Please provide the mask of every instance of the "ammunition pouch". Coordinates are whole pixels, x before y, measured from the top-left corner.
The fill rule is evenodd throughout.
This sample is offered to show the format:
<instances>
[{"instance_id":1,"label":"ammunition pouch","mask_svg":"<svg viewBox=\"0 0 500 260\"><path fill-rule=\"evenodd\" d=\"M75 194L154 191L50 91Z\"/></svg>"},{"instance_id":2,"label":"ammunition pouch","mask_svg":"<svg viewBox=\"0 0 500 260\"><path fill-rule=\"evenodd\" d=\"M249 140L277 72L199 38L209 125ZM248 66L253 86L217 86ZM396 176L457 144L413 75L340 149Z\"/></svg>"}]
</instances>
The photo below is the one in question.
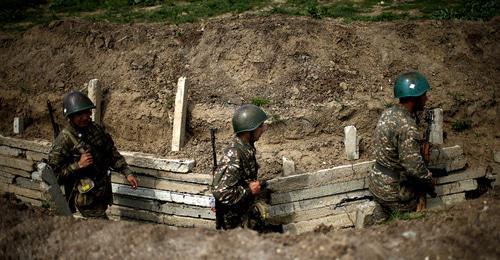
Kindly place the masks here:
<instances>
[{"instance_id":1,"label":"ammunition pouch","mask_svg":"<svg viewBox=\"0 0 500 260\"><path fill-rule=\"evenodd\" d=\"M79 180L77 186L75 190L76 194L75 199L75 205L79 207L83 207L88 206L95 202L97 200L107 200L109 196L108 192L107 192L109 184L106 177L100 180L95 181L90 178L84 178Z\"/></svg>"}]
</instances>

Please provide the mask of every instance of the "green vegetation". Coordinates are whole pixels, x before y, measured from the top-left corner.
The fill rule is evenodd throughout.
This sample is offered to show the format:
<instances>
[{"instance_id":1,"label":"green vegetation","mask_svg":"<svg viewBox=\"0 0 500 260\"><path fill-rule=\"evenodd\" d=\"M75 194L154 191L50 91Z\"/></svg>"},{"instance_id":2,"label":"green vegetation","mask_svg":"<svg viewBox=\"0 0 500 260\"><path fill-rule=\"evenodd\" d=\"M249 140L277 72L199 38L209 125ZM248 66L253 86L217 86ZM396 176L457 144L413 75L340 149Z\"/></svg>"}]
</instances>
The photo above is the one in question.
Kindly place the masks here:
<instances>
[{"instance_id":1,"label":"green vegetation","mask_svg":"<svg viewBox=\"0 0 500 260\"><path fill-rule=\"evenodd\" d=\"M461 132L470 129L472 126L472 122L469 120L456 120L452 125L452 129L457 132Z\"/></svg>"},{"instance_id":2,"label":"green vegetation","mask_svg":"<svg viewBox=\"0 0 500 260\"><path fill-rule=\"evenodd\" d=\"M260 107L263 106L268 105L272 102L270 100L263 98L257 97L253 97L251 100L251 104L253 104Z\"/></svg>"},{"instance_id":3,"label":"green vegetation","mask_svg":"<svg viewBox=\"0 0 500 260\"><path fill-rule=\"evenodd\" d=\"M0 4L0 29L22 30L37 24L43 24L55 20L67 17L81 17L95 21L102 21L119 23L142 22L166 22L175 24L198 21L204 19L230 13L236 14L251 11L260 15L279 14L297 16L308 16L315 19L330 18L337 18L347 22L354 21L380 21L428 19L446 20L451 19L478 20L488 20L495 16L500 15L500 1L492 0L422 0L416 1L342 0L333 1L303 0L274 1L270 0L185 0L181 1L169 0L2 0Z\"/></svg>"},{"instance_id":4,"label":"green vegetation","mask_svg":"<svg viewBox=\"0 0 500 260\"><path fill-rule=\"evenodd\" d=\"M425 217L425 213L423 212L402 212L397 211L393 212L387 221L387 222L391 222L397 220L408 220L421 219Z\"/></svg>"}]
</instances>

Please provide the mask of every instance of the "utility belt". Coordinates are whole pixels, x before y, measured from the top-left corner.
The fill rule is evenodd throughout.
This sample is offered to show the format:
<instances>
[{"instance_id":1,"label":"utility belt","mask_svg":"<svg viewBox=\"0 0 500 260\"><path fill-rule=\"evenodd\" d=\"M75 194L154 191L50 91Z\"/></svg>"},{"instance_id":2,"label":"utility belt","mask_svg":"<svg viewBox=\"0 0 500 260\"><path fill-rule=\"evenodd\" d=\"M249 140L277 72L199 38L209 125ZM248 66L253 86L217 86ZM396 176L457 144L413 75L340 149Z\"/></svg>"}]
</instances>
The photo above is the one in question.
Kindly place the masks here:
<instances>
[{"instance_id":1,"label":"utility belt","mask_svg":"<svg viewBox=\"0 0 500 260\"><path fill-rule=\"evenodd\" d=\"M383 174L397 180L400 180L401 175L401 171L396 171L392 169L386 167L376 162L374 165L375 169L376 169L382 173Z\"/></svg>"}]
</instances>

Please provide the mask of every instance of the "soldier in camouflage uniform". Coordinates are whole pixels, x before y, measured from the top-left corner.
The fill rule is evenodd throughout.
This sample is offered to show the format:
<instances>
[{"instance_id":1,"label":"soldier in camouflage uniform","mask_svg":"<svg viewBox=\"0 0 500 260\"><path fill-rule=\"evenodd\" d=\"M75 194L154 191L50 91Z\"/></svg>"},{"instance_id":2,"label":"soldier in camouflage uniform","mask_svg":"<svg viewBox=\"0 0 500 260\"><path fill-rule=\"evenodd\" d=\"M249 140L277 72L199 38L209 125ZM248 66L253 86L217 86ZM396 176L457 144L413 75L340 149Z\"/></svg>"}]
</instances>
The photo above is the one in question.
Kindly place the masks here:
<instances>
[{"instance_id":1,"label":"soldier in camouflage uniform","mask_svg":"<svg viewBox=\"0 0 500 260\"><path fill-rule=\"evenodd\" d=\"M245 227L261 231L264 225L262 218L266 205L261 202L258 202L257 198L261 192L261 183L257 178L259 166L256 160L254 142L258 141L262 134L266 131L267 127L264 122L267 118L266 113L258 107L254 105L243 105L236 110L232 119L233 128L236 135L228 148L224 149L222 158L216 171L212 185L212 190L216 203L217 225L217 229L232 229L238 227Z\"/></svg>"},{"instance_id":2,"label":"soldier in camouflage uniform","mask_svg":"<svg viewBox=\"0 0 500 260\"><path fill-rule=\"evenodd\" d=\"M64 184L66 196L71 210L75 213L75 206L84 217L99 218L106 218L105 210L112 202L112 198L110 169L121 172L135 190L138 183L124 159L118 152L110 135L101 127L91 122L91 109L96 107L85 94L77 91L72 91L63 98L64 116L68 118L69 125L62 130L55 140L49 155L49 164L53 169L60 183Z\"/></svg>"},{"instance_id":3,"label":"soldier in camouflage uniform","mask_svg":"<svg viewBox=\"0 0 500 260\"><path fill-rule=\"evenodd\" d=\"M369 189L381 207L379 220L386 218L395 212L404 212L415 211L417 204L417 191L433 188L432 175L425 165L420 150L420 143L421 137L417 129L416 112L423 110L427 99L426 94L430 87L425 77L417 72L410 72L399 75L394 87L395 98L400 98L398 104L383 111L376 128L374 138L374 150L376 161L369 178Z\"/></svg>"}]
</instances>

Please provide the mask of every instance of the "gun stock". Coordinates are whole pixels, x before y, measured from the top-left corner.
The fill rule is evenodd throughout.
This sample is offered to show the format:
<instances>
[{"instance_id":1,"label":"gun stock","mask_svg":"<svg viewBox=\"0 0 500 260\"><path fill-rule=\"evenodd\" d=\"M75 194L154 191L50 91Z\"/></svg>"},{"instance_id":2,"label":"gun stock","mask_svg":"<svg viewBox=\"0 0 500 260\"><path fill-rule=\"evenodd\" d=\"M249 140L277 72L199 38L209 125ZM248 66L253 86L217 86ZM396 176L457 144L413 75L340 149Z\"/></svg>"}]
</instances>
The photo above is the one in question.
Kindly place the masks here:
<instances>
[{"instance_id":1,"label":"gun stock","mask_svg":"<svg viewBox=\"0 0 500 260\"><path fill-rule=\"evenodd\" d=\"M53 138L56 139L59 134L60 130L59 126L55 120L54 116L53 114L54 110L51 105L50 101L47 100L47 107L53 131Z\"/></svg>"}]
</instances>

